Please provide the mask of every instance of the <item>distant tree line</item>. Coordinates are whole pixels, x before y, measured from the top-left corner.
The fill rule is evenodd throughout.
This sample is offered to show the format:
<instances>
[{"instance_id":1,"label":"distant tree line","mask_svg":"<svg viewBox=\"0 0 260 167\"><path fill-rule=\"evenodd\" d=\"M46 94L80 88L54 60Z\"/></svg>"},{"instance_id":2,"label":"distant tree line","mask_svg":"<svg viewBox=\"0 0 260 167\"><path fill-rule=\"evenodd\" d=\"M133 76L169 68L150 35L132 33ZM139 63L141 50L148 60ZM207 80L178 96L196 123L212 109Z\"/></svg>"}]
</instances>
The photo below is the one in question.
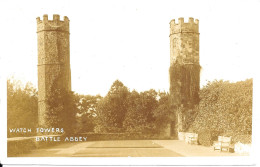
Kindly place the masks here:
<instances>
[{"instance_id":1,"label":"distant tree line","mask_svg":"<svg viewBox=\"0 0 260 167\"><path fill-rule=\"evenodd\" d=\"M84 133L88 132L103 133L128 132L160 132L160 128L164 128L168 123L172 121L171 112L168 104L169 102L169 95L165 92L157 92L153 89L143 92L131 91L120 81L116 80L112 85L109 91L105 97L101 97L100 95L93 96L89 95L83 95L72 92L68 92L54 85L48 100L49 109L47 115L47 127L63 127L66 133ZM8 86L8 128L37 128L38 112L38 98L36 89L29 83L23 88L21 82L8 80L7 84Z\"/></svg>"},{"instance_id":2,"label":"distant tree line","mask_svg":"<svg viewBox=\"0 0 260 167\"><path fill-rule=\"evenodd\" d=\"M121 81L117 80L112 84L106 96L103 97L99 95L94 96L90 95L83 95L72 92L67 92L61 89L53 89L48 102L50 109L48 115L49 126L58 127L63 127L66 133L84 133L88 132L103 133L134 132L159 134L164 130L166 126L175 121L175 111L171 109L169 104L170 98L168 93L164 92L158 92L152 89L147 91L139 92L135 90L130 91ZM205 130L214 130L221 131L225 130L225 134L251 134L252 130L252 79L234 83L219 81L211 82L206 86L200 90L200 103L195 109L182 111L185 116L186 130L197 132ZM8 124L8 128L21 127L33 128L37 127L38 99L36 90L30 83L23 87L19 81L11 80L7 80Z\"/></svg>"},{"instance_id":3,"label":"distant tree line","mask_svg":"<svg viewBox=\"0 0 260 167\"><path fill-rule=\"evenodd\" d=\"M96 125L94 129L95 132L155 132L159 132L161 128L163 128L172 121L171 112L169 107L169 95L164 92L157 92L152 89L148 91L140 92L134 91L136 90L131 91L120 81L116 80L112 85L109 91L105 97L100 100L97 106L96 113Z\"/></svg>"}]
</instances>

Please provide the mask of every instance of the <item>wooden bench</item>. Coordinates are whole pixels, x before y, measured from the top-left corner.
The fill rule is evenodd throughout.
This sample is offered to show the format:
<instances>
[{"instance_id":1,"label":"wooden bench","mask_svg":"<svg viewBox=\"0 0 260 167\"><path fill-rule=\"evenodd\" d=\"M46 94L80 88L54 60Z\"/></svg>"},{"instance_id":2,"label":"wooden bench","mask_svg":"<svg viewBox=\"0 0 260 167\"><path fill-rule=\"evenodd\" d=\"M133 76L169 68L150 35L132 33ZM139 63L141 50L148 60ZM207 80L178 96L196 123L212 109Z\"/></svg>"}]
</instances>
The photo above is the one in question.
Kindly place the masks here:
<instances>
[{"instance_id":1,"label":"wooden bench","mask_svg":"<svg viewBox=\"0 0 260 167\"><path fill-rule=\"evenodd\" d=\"M231 137L219 136L218 137L218 141L215 141L213 144L214 150L218 150L223 151L223 149L227 151L228 152L230 151L231 143Z\"/></svg>"},{"instance_id":2,"label":"wooden bench","mask_svg":"<svg viewBox=\"0 0 260 167\"><path fill-rule=\"evenodd\" d=\"M194 133L188 133L185 137L186 142L190 144L198 144L198 134Z\"/></svg>"}]
</instances>

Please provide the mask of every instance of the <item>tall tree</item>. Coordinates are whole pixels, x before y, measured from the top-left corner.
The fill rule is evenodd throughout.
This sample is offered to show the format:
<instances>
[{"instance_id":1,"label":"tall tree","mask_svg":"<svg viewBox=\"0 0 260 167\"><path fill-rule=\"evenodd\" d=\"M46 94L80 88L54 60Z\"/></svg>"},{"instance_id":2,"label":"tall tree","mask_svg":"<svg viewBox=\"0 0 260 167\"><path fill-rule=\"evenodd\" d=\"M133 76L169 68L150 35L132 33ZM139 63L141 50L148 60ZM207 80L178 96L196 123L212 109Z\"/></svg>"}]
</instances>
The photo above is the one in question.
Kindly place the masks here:
<instances>
[{"instance_id":1,"label":"tall tree","mask_svg":"<svg viewBox=\"0 0 260 167\"><path fill-rule=\"evenodd\" d=\"M153 111L153 115L155 119L155 123L157 132L159 132L166 128L166 126L174 121L175 121L175 117L172 110L171 111L170 102L170 98L169 94L164 92L160 92L159 95L160 99L159 97L158 107L154 110Z\"/></svg>"},{"instance_id":2,"label":"tall tree","mask_svg":"<svg viewBox=\"0 0 260 167\"><path fill-rule=\"evenodd\" d=\"M136 91L134 89L134 92L133 90L128 98L128 106L126 115L125 119L123 123L124 129L129 132L140 132L144 131L144 130L147 125L147 119L145 116L143 111L143 107L140 94Z\"/></svg>"},{"instance_id":3,"label":"tall tree","mask_svg":"<svg viewBox=\"0 0 260 167\"><path fill-rule=\"evenodd\" d=\"M123 120L125 119L125 115L127 110L127 99L129 95L129 91L127 87L120 81L116 80L112 85L108 93L99 103L97 109L98 124L100 129L100 131L106 131L110 132L114 131L118 131L122 130L123 124Z\"/></svg>"},{"instance_id":4,"label":"tall tree","mask_svg":"<svg viewBox=\"0 0 260 167\"><path fill-rule=\"evenodd\" d=\"M155 90L151 89L151 90L139 93L135 91L132 91L131 94L128 99L128 104L127 113L123 124L126 131L133 132L147 132L153 130L154 126L154 121L155 119L153 115L153 111L157 108L158 103L157 98L157 93Z\"/></svg>"},{"instance_id":5,"label":"tall tree","mask_svg":"<svg viewBox=\"0 0 260 167\"><path fill-rule=\"evenodd\" d=\"M96 125L96 118L97 114L96 111L98 102L103 98L99 95L94 96L88 95L77 95L78 97L78 101L77 106L79 110L78 111L78 115L77 113L79 120L78 118L79 124L79 131L82 132L93 132Z\"/></svg>"}]
</instances>

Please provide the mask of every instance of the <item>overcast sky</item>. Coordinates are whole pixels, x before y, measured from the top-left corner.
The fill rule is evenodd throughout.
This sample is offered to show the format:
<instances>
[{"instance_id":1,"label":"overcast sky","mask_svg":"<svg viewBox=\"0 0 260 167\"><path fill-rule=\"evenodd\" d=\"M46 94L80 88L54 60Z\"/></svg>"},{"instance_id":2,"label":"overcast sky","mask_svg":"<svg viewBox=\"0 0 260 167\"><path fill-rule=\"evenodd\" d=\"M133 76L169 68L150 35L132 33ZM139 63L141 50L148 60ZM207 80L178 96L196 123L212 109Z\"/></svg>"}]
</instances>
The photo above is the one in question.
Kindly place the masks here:
<instances>
[{"instance_id":1,"label":"overcast sky","mask_svg":"<svg viewBox=\"0 0 260 167\"><path fill-rule=\"evenodd\" d=\"M114 81L119 78L130 90L142 91L152 89L164 91L169 91L169 77L168 72L170 61L169 23L171 19L177 19L183 16L187 22L189 16L199 20L200 42L200 63L202 67L201 78L201 87L209 81L223 79L232 81L238 81L253 78L256 73L257 59L260 55L259 45L260 29L259 19L260 13L260 0L208 1L172 1L144 1L123 0L67 1L45 1L15 1L0 1L0 17L1 23L0 30L1 62L4 67L4 74L8 77L12 76L25 82L30 81L37 87L37 48L36 17L48 14L51 20L53 14L60 14L61 18L68 16L70 20L70 47L72 86L73 91L84 94L98 94L105 95Z\"/></svg>"}]
</instances>

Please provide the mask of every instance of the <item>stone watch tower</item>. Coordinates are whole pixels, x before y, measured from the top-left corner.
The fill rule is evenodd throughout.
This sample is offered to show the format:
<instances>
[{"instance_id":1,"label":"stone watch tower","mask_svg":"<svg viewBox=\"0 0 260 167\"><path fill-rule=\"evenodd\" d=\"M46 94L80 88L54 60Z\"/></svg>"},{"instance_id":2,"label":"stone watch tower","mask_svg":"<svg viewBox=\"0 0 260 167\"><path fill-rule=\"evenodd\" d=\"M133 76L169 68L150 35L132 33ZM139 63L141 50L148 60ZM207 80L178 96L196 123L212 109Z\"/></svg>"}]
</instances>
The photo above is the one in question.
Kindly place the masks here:
<instances>
[{"instance_id":1,"label":"stone watch tower","mask_svg":"<svg viewBox=\"0 0 260 167\"><path fill-rule=\"evenodd\" d=\"M178 131L182 131L184 128L184 117L183 112L177 109L183 108L187 110L192 109L195 105L199 103L199 99L198 94L200 87L200 75L199 52L199 22L196 18L195 23L193 18L189 18L189 22L185 23L183 18L179 18L177 24L173 18L170 23L170 71L170 91L171 103L177 112L176 118L175 129Z\"/></svg>"},{"instance_id":2,"label":"stone watch tower","mask_svg":"<svg viewBox=\"0 0 260 167\"><path fill-rule=\"evenodd\" d=\"M55 82L57 87L70 91L71 89L71 82L70 59L70 42L69 35L70 37L69 28L69 21L68 17L64 16L64 21L60 20L60 15L53 15L53 20L48 20L48 15L44 15L42 21L38 16L37 21L37 25L38 47L38 122L40 127L46 126L46 119L45 114L48 110L47 100L49 94L50 94L53 83Z\"/></svg>"}]
</instances>

